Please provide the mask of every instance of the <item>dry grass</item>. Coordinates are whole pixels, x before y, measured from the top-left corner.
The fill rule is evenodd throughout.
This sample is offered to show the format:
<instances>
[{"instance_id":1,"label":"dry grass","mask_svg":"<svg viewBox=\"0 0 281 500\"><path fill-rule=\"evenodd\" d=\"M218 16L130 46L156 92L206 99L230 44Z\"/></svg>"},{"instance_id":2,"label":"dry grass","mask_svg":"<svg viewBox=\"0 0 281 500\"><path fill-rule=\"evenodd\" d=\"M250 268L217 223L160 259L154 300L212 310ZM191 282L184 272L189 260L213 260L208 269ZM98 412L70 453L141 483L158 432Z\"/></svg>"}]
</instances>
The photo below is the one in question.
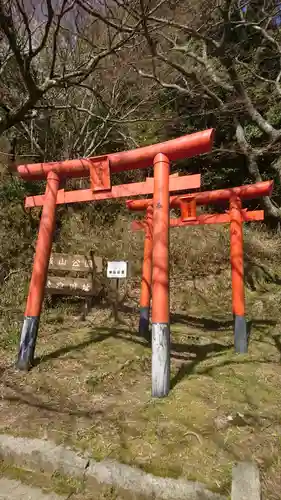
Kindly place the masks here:
<instances>
[{"instance_id":1,"label":"dry grass","mask_svg":"<svg viewBox=\"0 0 281 500\"><path fill-rule=\"evenodd\" d=\"M151 349L138 337L136 308L139 290L131 284L129 298L121 315L125 324L114 325L106 307L94 310L85 324L74 317L72 306L44 311L37 351L40 362L29 374L16 373L11 365L15 356L17 339L15 325L1 337L3 367L1 378L0 426L2 432L48 438L85 450L97 459L108 457L136 465L156 474L196 479L221 492L229 492L232 463L239 459L257 459L264 476L264 492L266 500L280 499L281 478L279 473L280 457L280 393L281 371L280 360L281 344L279 316L281 296L278 283L280 246L279 239L259 230L245 231L247 298L248 318L253 319L249 356L238 356L233 353L228 238L227 229L209 227L173 231L171 239L172 277L171 303L172 317L172 360L171 391L168 399L152 400L150 393ZM102 231L88 226L87 245L107 257L128 258L136 262L135 271L140 267L142 235L125 232L129 222L122 219L102 237ZM61 249L67 249L64 241L70 228L67 223L61 234ZM81 251L83 244L77 236L71 251ZM77 222L74 216L70 221L72 234L82 235L74 226ZM122 227L124 236L117 239Z\"/></svg>"},{"instance_id":2,"label":"dry grass","mask_svg":"<svg viewBox=\"0 0 281 500\"><path fill-rule=\"evenodd\" d=\"M235 460L255 458L266 475L266 499L278 499L272 486L280 458L280 414L279 391L281 379L280 352L278 328L265 319L257 321L252 328L250 353L247 357L233 354L231 322L216 316L209 317L183 314L175 317L176 322L172 327L172 389L168 398L157 401L150 399L150 349L138 336L132 334L132 327L118 326L113 327L108 319L109 311L105 311L103 318L100 312L94 313L84 327L66 320L63 326L48 325L42 329L38 349L40 363L29 375L18 374L9 366L14 354L7 359L7 352L1 354L8 361L1 378L1 431L21 435L46 437L88 451L97 459L108 457L131 463L160 475L181 476L207 483L212 488L225 492L229 490L231 467ZM235 419L228 425L224 425L229 414Z\"/></svg>"}]
</instances>

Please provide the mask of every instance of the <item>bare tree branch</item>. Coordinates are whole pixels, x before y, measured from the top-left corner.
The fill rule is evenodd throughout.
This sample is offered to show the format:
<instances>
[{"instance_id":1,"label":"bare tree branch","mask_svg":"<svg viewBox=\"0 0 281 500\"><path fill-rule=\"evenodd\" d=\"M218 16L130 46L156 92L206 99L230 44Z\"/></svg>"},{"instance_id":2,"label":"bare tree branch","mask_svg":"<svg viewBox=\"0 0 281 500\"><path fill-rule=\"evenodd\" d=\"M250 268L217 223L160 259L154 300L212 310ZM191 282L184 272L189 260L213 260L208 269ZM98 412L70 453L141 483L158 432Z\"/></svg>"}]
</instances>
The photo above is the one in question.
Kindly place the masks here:
<instances>
[{"instance_id":1,"label":"bare tree branch","mask_svg":"<svg viewBox=\"0 0 281 500\"><path fill-rule=\"evenodd\" d=\"M192 29L190 26L184 25L182 24L169 19L155 17L150 15L149 19L157 23L161 26L167 26L176 28L188 34L198 40L204 41L216 49L220 49L220 44L208 36L202 34L197 30Z\"/></svg>"},{"instance_id":2,"label":"bare tree branch","mask_svg":"<svg viewBox=\"0 0 281 500\"><path fill-rule=\"evenodd\" d=\"M177 84L171 83L167 83L163 81L158 77L157 76L150 73L147 73L143 71L138 69L137 71L139 75L140 76L144 78L152 80L158 83L162 87L167 89L176 90L180 93L190 96L194 95L191 90L189 90L186 88Z\"/></svg>"},{"instance_id":3,"label":"bare tree branch","mask_svg":"<svg viewBox=\"0 0 281 500\"><path fill-rule=\"evenodd\" d=\"M34 135L32 136L30 128L28 127L26 123L21 123L21 126L25 132L29 139L31 143L35 148L37 152L40 156L44 157L44 152L38 142L35 138Z\"/></svg>"},{"instance_id":4,"label":"bare tree branch","mask_svg":"<svg viewBox=\"0 0 281 500\"><path fill-rule=\"evenodd\" d=\"M276 130L267 120L265 120L255 107L239 77L233 61L232 60L228 62L227 61L226 65L231 79L233 83L234 88L244 101L246 109L249 115L253 122L257 124L260 129L267 134L273 139L277 139L281 136L281 131Z\"/></svg>"},{"instance_id":5,"label":"bare tree branch","mask_svg":"<svg viewBox=\"0 0 281 500\"><path fill-rule=\"evenodd\" d=\"M16 60L24 82L30 94L38 92L38 88L30 71L30 65L28 56L22 52L17 40L17 30L14 24L12 16L6 13L3 7L3 4L0 3L0 28L6 36L7 40Z\"/></svg>"},{"instance_id":6,"label":"bare tree branch","mask_svg":"<svg viewBox=\"0 0 281 500\"><path fill-rule=\"evenodd\" d=\"M263 180L260 174L257 162L257 158L255 153L251 147L246 139L245 133L241 123L237 120L236 131L236 135L237 141L242 151L245 155L247 157L249 173L255 182L259 182ZM280 211L271 201L270 197L265 196L262 201L264 205L268 215L276 218L280 218Z\"/></svg>"},{"instance_id":7,"label":"bare tree branch","mask_svg":"<svg viewBox=\"0 0 281 500\"><path fill-rule=\"evenodd\" d=\"M32 47L32 35L29 22L29 19L24 7L20 0L16 0L16 4L19 11L23 19L24 24L28 37L28 56L30 60L32 57L33 52Z\"/></svg>"},{"instance_id":8,"label":"bare tree branch","mask_svg":"<svg viewBox=\"0 0 281 500\"><path fill-rule=\"evenodd\" d=\"M39 43L34 49L34 34L36 30L31 31L30 20L22 0L16 0L18 17L14 19L12 13L12 9L8 10L7 5L11 6L11 0L6 4L0 3L0 28L6 39L10 51L1 69L0 78L4 73L9 61L14 59L21 76L20 82L25 86L26 92L13 97L14 104L10 106L3 102L2 109L6 109L6 115L0 119L0 133L14 126L26 118L27 114L42 98L45 94L53 89L68 89L74 86L85 84L90 76L97 68L100 63L108 57L118 53L134 35L136 31L132 28L126 33L120 33L120 27L113 32L107 35L104 46L100 49L85 51L84 57L76 60L72 60L70 50L66 57L65 63L62 64L62 55L59 46L61 34L63 33L62 20L77 4L76 0L70 3L66 0L60 1L60 8L56 18L52 4L52 0L44 0L47 7L47 19L44 27L44 31ZM17 22L21 19L27 36L28 50L24 50L22 41L19 34ZM51 51L51 60L46 64L43 60ZM60 56L60 74L56 62ZM41 60L34 62L36 56L40 56ZM80 33L75 33L78 38Z\"/></svg>"},{"instance_id":9,"label":"bare tree branch","mask_svg":"<svg viewBox=\"0 0 281 500\"><path fill-rule=\"evenodd\" d=\"M112 21L105 16L102 15L99 10L95 9L89 5L89 4L86 0L80 1L82 0L77 0L77 4L90 15L95 18L100 20L112 28L113 28L118 31L131 34L135 31L135 27L133 27L123 26L122 23L118 23L118 24Z\"/></svg>"},{"instance_id":10,"label":"bare tree branch","mask_svg":"<svg viewBox=\"0 0 281 500\"><path fill-rule=\"evenodd\" d=\"M52 0L46 0L47 10L47 21L46 21L44 34L42 38L41 42L38 46L33 52L32 57L36 57L42 50L45 46L49 35L50 30L54 17L54 11L52 5Z\"/></svg>"}]
</instances>

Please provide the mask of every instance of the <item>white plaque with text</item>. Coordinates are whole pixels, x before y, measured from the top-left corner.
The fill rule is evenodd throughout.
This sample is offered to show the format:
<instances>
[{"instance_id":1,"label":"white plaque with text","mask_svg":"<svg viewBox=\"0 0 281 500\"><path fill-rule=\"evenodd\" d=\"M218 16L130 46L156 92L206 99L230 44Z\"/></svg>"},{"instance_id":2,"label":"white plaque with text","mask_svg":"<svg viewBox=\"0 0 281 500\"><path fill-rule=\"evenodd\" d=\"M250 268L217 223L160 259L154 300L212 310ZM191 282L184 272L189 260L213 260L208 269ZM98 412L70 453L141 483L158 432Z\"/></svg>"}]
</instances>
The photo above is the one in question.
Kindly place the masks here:
<instances>
[{"instance_id":1,"label":"white plaque with text","mask_svg":"<svg viewBox=\"0 0 281 500\"><path fill-rule=\"evenodd\" d=\"M127 261L112 261L107 263L107 277L111 279L118 278L118 279L127 277L128 265Z\"/></svg>"}]
</instances>

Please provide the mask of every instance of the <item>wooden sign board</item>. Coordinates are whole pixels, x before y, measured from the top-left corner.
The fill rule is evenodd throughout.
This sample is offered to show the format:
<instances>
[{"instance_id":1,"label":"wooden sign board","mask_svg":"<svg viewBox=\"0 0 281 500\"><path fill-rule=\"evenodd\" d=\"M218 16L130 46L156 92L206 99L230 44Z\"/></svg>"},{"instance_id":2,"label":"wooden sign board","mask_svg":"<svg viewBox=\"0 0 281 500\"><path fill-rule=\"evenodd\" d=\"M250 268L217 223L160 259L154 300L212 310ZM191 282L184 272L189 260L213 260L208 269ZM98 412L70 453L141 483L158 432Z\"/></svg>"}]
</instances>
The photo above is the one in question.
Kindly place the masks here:
<instances>
[{"instance_id":1,"label":"wooden sign board","mask_svg":"<svg viewBox=\"0 0 281 500\"><path fill-rule=\"evenodd\" d=\"M92 282L92 280L80 278L58 277L50 277L48 276L45 289L48 293L55 294L67 295L88 296L92 296L97 294L99 290L99 285Z\"/></svg>"},{"instance_id":2,"label":"wooden sign board","mask_svg":"<svg viewBox=\"0 0 281 500\"><path fill-rule=\"evenodd\" d=\"M61 253L52 253L50 257L49 266L49 270L61 270L70 271L85 272L89 272L95 267L96 273L101 273L103 270L103 261L102 257L93 256L94 265L91 256L63 254Z\"/></svg>"}]
</instances>

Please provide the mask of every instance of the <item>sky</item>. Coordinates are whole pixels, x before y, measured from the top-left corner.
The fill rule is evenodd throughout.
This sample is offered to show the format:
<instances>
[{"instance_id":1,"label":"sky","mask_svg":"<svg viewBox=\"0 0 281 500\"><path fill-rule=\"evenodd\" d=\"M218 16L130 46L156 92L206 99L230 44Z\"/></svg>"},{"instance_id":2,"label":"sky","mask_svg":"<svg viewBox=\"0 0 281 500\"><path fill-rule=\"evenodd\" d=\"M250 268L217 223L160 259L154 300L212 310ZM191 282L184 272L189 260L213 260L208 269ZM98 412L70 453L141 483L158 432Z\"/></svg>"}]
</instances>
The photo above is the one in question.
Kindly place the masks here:
<instances>
[{"instance_id":1,"label":"sky","mask_svg":"<svg viewBox=\"0 0 281 500\"><path fill-rule=\"evenodd\" d=\"M38 22L43 22L47 20L47 7L46 0L24 0L24 5L27 12L31 15L34 11L34 19ZM76 4L63 18L63 26L67 28L75 31L75 27L77 16L79 16L80 22L85 15L82 9ZM59 12L60 8L62 4L62 0L52 0L52 5L55 12ZM71 5L72 1L68 0L68 5Z\"/></svg>"}]
</instances>

